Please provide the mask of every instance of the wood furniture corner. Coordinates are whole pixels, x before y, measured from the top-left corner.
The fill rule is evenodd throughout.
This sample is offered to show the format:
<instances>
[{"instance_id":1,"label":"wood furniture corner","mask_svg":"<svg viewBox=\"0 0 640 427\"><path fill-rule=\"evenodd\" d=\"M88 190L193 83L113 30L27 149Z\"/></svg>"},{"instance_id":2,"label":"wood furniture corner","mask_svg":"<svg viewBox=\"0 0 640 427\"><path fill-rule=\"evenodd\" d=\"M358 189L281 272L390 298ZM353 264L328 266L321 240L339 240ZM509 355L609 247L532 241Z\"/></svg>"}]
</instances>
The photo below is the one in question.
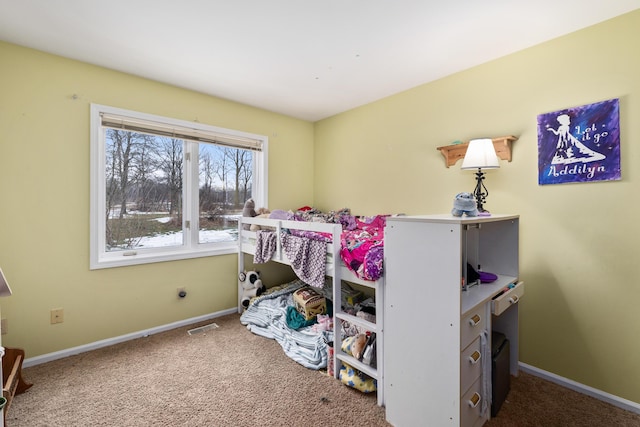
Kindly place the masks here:
<instances>
[{"instance_id":1,"label":"wood furniture corner","mask_svg":"<svg viewBox=\"0 0 640 427\"><path fill-rule=\"evenodd\" d=\"M437 149L441 152L445 159L445 163L447 168L455 164L460 159L464 158L469 142L437 147ZM492 138L495 150L498 157L503 160L511 161L512 157L511 155L512 143L519 139L516 137L511 135L496 138Z\"/></svg>"},{"instance_id":2,"label":"wood furniture corner","mask_svg":"<svg viewBox=\"0 0 640 427\"><path fill-rule=\"evenodd\" d=\"M25 353L23 349L5 347L5 353L2 359L3 387L2 391L6 401L4 408L4 417L6 422L6 415L13 399L14 395L23 393L32 386L32 384L25 382L22 376L22 364L25 357Z\"/></svg>"}]
</instances>

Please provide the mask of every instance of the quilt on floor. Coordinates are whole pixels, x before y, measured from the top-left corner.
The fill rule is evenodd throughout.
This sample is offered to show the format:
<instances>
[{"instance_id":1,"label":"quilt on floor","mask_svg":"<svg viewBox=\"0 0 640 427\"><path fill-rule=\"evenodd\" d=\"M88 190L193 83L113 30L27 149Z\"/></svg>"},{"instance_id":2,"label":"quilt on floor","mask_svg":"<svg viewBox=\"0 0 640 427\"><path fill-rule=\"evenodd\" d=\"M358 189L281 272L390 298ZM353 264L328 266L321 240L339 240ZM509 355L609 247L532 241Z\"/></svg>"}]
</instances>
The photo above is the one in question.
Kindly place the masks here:
<instances>
[{"instance_id":1,"label":"quilt on floor","mask_svg":"<svg viewBox=\"0 0 640 427\"><path fill-rule=\"evenodd\" d=\"M294 305L293 292L307 284L301 280L296 280L277 290L255 298L240 318L241 323L246 326L254 334L275 340L279 343L286 355L295 361L308 368L317 370L327 368L327 342L331 341L333 337L327 336L328 332L319 332L312 325L296 330L289 327L287 321L287 307Z\"/></svg>"}]
</instances>

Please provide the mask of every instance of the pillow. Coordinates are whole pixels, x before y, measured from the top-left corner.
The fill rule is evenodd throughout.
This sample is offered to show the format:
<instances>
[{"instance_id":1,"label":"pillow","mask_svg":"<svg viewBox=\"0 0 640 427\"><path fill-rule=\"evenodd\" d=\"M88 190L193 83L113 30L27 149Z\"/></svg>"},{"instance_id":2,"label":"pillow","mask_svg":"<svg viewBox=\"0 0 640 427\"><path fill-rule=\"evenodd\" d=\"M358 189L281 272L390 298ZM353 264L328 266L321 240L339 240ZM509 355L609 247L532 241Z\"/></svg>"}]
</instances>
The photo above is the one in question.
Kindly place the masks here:
<instances>
[{"instance_id":1,"label":"pillow","mask_svg":"<svg viewBox=\"0 0 640 427\"><path fill-rule=\"evenodd\" d=\"M348 386L356 389L364 393L371 393L377 391L377 381L356 370L349 365L343 363L340 372L339 376L342 383Z\"/></svg>"},{"instance_id":2,"label":"pillow","mask_svg":"<svg viewBox=\"0 0 640 427\"><path fill-rule=\"evenodd\" d=\"M359 360L361 359L367 342L367 336L364 334L358 334L358 335L346 337L342 342L341 348L343 352Z\"/></svg>"}]
</instances>

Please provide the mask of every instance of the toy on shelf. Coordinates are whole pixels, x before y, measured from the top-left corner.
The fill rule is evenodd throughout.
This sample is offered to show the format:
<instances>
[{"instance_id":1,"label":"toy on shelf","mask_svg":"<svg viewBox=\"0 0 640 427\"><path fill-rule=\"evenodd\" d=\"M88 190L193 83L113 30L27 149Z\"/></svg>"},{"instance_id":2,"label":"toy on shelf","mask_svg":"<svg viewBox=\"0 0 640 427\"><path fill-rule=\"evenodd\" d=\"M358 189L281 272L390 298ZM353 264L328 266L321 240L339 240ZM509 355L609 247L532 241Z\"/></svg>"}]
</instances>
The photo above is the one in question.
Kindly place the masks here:
<instances>
[{"instance_id":1,"label":"toy on shelf","mask_svg":"<svg viewBox=\"0 0 640 427\"><path fill-rule=\"evenodd\" d=\"M451 213L453 216L460 217L464 215L471 217L478 216L478 212L475 199L472 193L466 192L461 192L456 195L454 199L453 206Z\"/></svg>"}]
</instances>

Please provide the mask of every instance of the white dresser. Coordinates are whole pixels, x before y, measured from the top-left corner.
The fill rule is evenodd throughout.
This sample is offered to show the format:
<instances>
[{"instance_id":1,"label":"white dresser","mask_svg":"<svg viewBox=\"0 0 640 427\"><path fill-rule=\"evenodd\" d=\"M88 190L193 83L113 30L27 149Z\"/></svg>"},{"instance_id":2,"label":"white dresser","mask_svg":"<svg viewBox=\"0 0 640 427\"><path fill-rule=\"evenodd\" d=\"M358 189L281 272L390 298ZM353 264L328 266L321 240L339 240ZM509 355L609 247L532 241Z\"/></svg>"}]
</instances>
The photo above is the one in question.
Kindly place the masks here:
<instances>
[{"instance_id":1,"label":"white dresser","mask_svg":"<svg viewBox=\"0 0 640 427\"><path fill-rule=\"evenodd\" d=\"M386 419L395 426L481 426L490 417L491 393L491 330L498 330L506 336L511 345L510 370L512 375L518 374L518 299L524 292L524 283L519 281L518 252L519 217L515 215L493 215L489 217L460 218L447 215L389 217L385 232L385 370ZM498 274L497 281L462 287L467 284L467 263L477 270Z\"/></svg>"}]
</instances>

